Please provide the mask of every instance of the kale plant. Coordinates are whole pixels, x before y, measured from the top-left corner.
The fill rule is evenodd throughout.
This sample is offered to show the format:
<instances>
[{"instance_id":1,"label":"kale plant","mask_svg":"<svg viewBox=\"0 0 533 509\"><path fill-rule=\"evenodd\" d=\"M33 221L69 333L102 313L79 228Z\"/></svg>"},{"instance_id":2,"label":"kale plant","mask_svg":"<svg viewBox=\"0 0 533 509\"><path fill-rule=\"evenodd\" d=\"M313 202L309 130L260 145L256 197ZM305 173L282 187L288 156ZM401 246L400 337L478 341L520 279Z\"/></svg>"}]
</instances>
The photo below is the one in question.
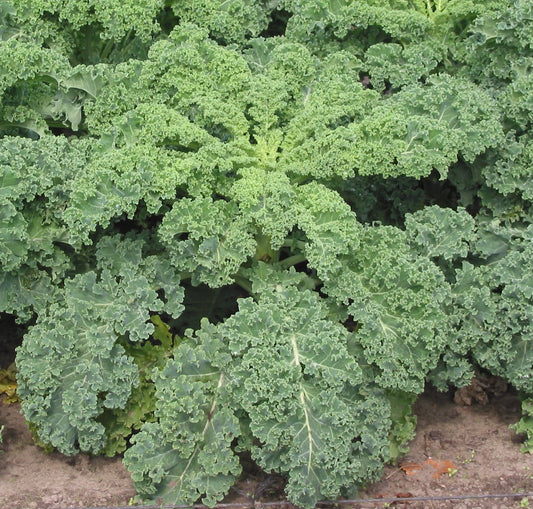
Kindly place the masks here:
<instances>
[{"instance_id":1,"label":"kale plant","mask_svg":"<svg viewBox=\"0 0 533 509\"><path fill-rule=\"evenodd\" d=\"M241 456L246 453L264 470L285 475L288 500L303 507L351 493L379 476L383 465L404 453L416 423L410 408L429 380L440 389L467 385L478 369L500 376L522 392L528 415L533 389L533 77L533 11L530 1L376 0L218 0L186 1L5 0L0 8L1 186L0 311L13 315L28 328L17 354L18 388L25 416L43 442L65 453L122 454L142 499L190 505L199 499L210 506L221 500L242 472ZM526 416L515 429L529 429Z\"/></svg>"}]
</instances>

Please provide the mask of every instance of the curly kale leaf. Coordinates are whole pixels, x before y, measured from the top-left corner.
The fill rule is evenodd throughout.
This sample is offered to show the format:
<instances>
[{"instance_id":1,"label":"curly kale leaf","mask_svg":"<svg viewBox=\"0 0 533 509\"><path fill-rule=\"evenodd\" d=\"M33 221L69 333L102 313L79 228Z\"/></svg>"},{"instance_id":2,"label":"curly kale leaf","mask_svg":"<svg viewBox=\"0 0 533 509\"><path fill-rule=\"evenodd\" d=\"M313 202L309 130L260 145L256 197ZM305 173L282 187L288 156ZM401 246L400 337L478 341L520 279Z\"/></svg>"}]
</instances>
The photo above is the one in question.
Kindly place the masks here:
<instances>
[{"instance_id":1,"label":"curly kale leaf","mask_svg":"<svg viewBox=\"0 0 533 509\"><path fill-rule=\"evenodd\" d=\"M378 391L362 385L362 372L348 349L350 334L343 326L328 319L328 310L315 293L285 284L263 289L257 303L250 299L241 300L237 314L216 326L204 322L197 335L181 344L156 381L159 423L147 424L135 439L135 444L126 454L126 462L141 493L162 502L191 503L204 494L203 503L214 504L231 485L238 471L231 447L232 440L243 433L243 443L251 447L252 456L264 469L288 475L287 494L293 502L309 508L322 498L334 498L342 489L352 489L368 477L379 473L383 459L389 454L389 401ZM237 416L243 422L243 414L249 424L240 431Z\"/></svg>"},{"instance_id":2,"label":"curly kale leaf","mask_svg":"<svg viewBox=\"0 0 533 509\"><path fill-rule=\"evenodd\" d=\"M240 435L239 421L228 397L228 376L215 362L227 357L225 345L215 341L195 342L189 339L175 349L174 356L154 377L157 401L155 415L158 420L144 425L140 433L132 437L133 445L125 454L124 463L130 471L138 491L142 496L164 504L194 503L200 496L205 504L213 505L224 496L235 481L241 470L238 458L231 449L232 441Z\"/></svg>"},{"instance_id":3,"label":"curly kale leaf","mask_svg":"<svg viewBox=\"0 0 533 509\"><path fill-rule=\"evenodd\" d=\"M379 473L379 460L388 441L386 428L382 420L389 410L381 396L367 393L361 388L361 370L348 351L349 332L341 326L327 319L327 310L314 293L289 287L262 292L258 304L249 299L240 302L239 312L218 327L217 336L227 344L234 359L230 379L240 405L250 418L250 429L259 444L252 448L252 456L264 469L278 471L288 476L287 494L293 502L311 508L319 499L335 497L342 488L350 488L359 483L365 476Z\"/></svg>"},{"instance_id":4,"label":"curly kale leaf","mask_svg":"<svg viewBox=\"0 0 533 509\"><path fill-rule=\"evenodd\" d=\"M322 291L345 308L355 324L355 336L362 346L367 362L378 368L377 382L384 387L418 393L422 390L426 373L437 365L441 349L446 342L447 322L445 306L451 298L450 288L442 272L428 258L429 251L434 256L449 256L445 246L431 245L438 234L440 243L446 235L438 229L443 228L446 221L436 225L433 233L421 231L413 247L407 233L395 227L362 227L356 220L354 214L336 192L323 188L319 183L300 186L295 207L297 224L303 235L296 243L319 281L323 284ZM465 246L460 242L458 248L451 244L449 249L464 252ZM472 227L467 216L457 215L459 220ZM438 218L440 209L434 208L423 213L434 212ZM434 238L423 239L422 234ZM457 216L453 215L448 219L455 220Z\"/></svg>"},{"instance_id":5,"label":"curly kale leaf","mask_svg":"<svg viewBox=\"0 0 533 509\"><path fill-rule=\"evenodd\" d=\"M437 365L429 374L428 379L440 390L446 390L451 384L458 387L468 385L475 374L475 366L471 360L471 352L485 334L484 324L493 320L495 309L490 296L492 290L483 282L484 276L471 263L463 261L462 266L455 271L454 282L452 286L452 298L446 309L448 323L447 342Z\"/></svg>"},{"instance_id":6,"label":"curly kale leaf","mask_svg":"<svg viewBox=\"0 0 533 509\"><path fill-rule=\"evenodd\" d=\"M294 217L292 206L295 196L295 190L289 179L284 173L277 171L269 171L262 168L243 168L240 172L240 177L232 186L228 194L238 203L239 211L249 224L250 230L258 232L258 244L262 244L259 237L268 238L268 248L272 253L278 250L283 244L294 224ZM263 253L258 253L259 258ZM258 251L262 246L258 245Z\"/></svg>"},{"instance_id":7,"label":"curly kale leaf","mask_svg":"<svg viewBox=\"0 0 533 509\"><path fill-rule=\"evenodd\" d=\"M212 37L223 44L234 43L244 44L252 37L256 37L268 27L269 15L277 0L265 2L247 2L243 0L172 0L170 6L175 15L183 22L191 22L209 30Z\"/></svg>"},{"instance_id":8,"label":"curly kale leaf","mask_svg":"<svg viewBox=\"0 0 533 509\"><path fill-rule=\"evenodd\" d=\"M533 390L533 297L533 281L531 275L533 271L533 229L531 225L524 229L503 227L494 222L479 226L477 249L486 257L488 263L480 266L479 270L483 278L483 284L491 289L490 298L494 314L483 323L484 334L472 351L477 362L492 373L503 377L519 389L530 394Z\"/></svg>"},{"instance_id":9,"label":"curly kale leaf","mask_svg":"<svg viewBox=\"0 0 533 509\"><path fill-rule=\"evenodd\" d=\"M142 242L114 239L103 239L97 256L103 259L99 273L90 271L65 281L65 288L59 299L39 315L36 325L31 328L17 354L19 392L23 401L23 411L28 421L35 425L40 438L66 454L73 454L80 450L99 453L107 443L106 429L100 420L105 409L121 409L125 407L133 389L138 385L138 368L118 340L122 336L133 342L147 340L154 330L153 324L149 323L150 313L164 310L178 317L182 310L183 291L179 291L179 275L167 264L165 268L159 259L153 267L151 258L142 259ZM168 299L165 303L161 300L157 290L169 288ZM111 258L106 250L114 252Z\"/></svg>"},{"instance_id":10,"label":"curly kale leaf","mask_svg":"<svg viewBox=\"0 0 533 509\"><path fill-rule=\"evenodd\" d=\"M125 216L132 219L143 200L151 212L158 212L164 195L150 201L158 170L166 168L166 175L172 171L172 162L170 157L161 151L153 150L142 144L130 148L100 151L98 146L93 152L83 172L76 175L72 183L71 197L65 210L63 218L68 227L68 242L73 245L90 244L99 227L108 227L112 221Z\"/></svg>"},{"instance_id":11,"label":"curly kale leaf","mask_svg":"<svg viewBox=\"0 0 533 509\"><path fill-rule=\"evenodd\" d=\"M533 8L528 0L514 0L507 2L498 2L497 8L484 13L470 26L471 37L465 42L465 67L463 71L474 81L491 90L501 104L506 124L525 130L533 120L533 87L531 78L533 65L531 54L533 47Z\"/></svg>"},{"instance_id":12,"label":"curly kale leaf","mask_svg":"<svg viewBox=\"0 0 533 509\"><path fill-rule=\"evenodd\" d=\"M130 395L132 387L138 383L135 365L125 354L124 349L116 344L117 336L113 320L100 315L98 304L102 306L114 301L118 295L105 295L103 287L95 286L95 273L90 273L85 277L75 279L73 287L67 287L66 293L68 298L73 290L80 288L85 292L84 300L64 305L58 304L50 306L47 316L40 316L37 323L26 336L17 354L18 378L18 390L23 402L22 408L26 418L36 426L41 439L59 449L62 453L72 455L81 450L99 453L106 443L106 429L97 421L104 408L119 408L125 405Z\"/></svg>"},{"instance_id":13,"label":"curly kale leaf","mask_svg":"<svg viewBox=\"0 0 533 509\"><path fill-rule=\"evenodd\" d=\"M87 112L89 125L99 132L106 132L125 113L135 110L139 104L165 104L188 118L211 134L223 140L245 132L248 123L243 113L246 104L244 94L239 97L249 80L250 72L245 60L239 52L219 46L207 37L207 32L194 25L185 23L175 27L168 39L155 41L150 48L147 59L127 61L116 66L114 74L108 76L103 89Z\"/></svg>"},{"instance_id":14,"label":"curly kale leaf","mask_svg":"<svg viewBox=\"0 0 533 509\"><path fill-rule=\"evenodd\" d=\"M53 268L57 271L59 264L49 262L54 259L58 251L57 243L69 243L69 232L64 220L64 213L73 190L75 177L85 169L93 143L89 140L68 141L64 138L46 136L38 140L9 137L0 140L0 177L2 184L0 195L0 203L3 226L1 235L4 247L0 255L0 260L3 270L8 271L16 270L24 264L32 265L36 263Z\"/></svg>"},{"instance_id":15,"label":"curly kale leaf","mask_svg":"<svg viewBox=\"0 0 533 509\"><path fill-rule=\"evenodd\" d=\"M464 261L470 253L472 247L477 239L475 220L463 209L454 210L433 206L405 216L405 225L409 243L417 253L434 261L441 270L447 281L451 286L451 292L443 306L445 314L442 318L441 328L445 335L445 344L437 364L430 372L429 378L433 384L444 391L450 383L459 386L468 384L474 375L474 368L469 359L469 352L479 338L480 331L479 323L486 315L485 299L489 291L479 286L477 276L467 269L471 266ZM458 311L464 305L469 307L468 316L461 317ZM463 317L465 320L462 329L456 327Z\"/></svg>"},{"instance_id":16,"label":"curly kale leaf","mask_svg":"<svg viewBox=\"0 0 533 509\"><path fill-rule=\"evenodd\" d=\"M441 271L425 257L418 255L409 245L406 233L396 227L365 227L359 234L359 245L347 255L341 257L342 267L339 271L323 274L319 267L316 274L326 282L322 291L346 307L355 324L354 336L362 347L365 359L377 369L376 383L385 388L420 393L423 389L426 372L436 366L442 349L446 343L447 321L444 306L450 299L450 289Z\"/></svg>"},{"instance_id":17,"label":"curly kale leaf","mask_svg":"<svg viewBox=\"0 0 533 509\"><path fill-rule=\"evenodd\" d=\"M214 287L233 283L232 277L246 260L255 253L256 244L253 237L248 231L246 221L236 213L237 208L234 202L229 202L205 198L196 200L184 199L175 202L174 208L166 214L159 230L159 236L168 253L173 264L177 269L191 274L193 285L204 283Z\"/></svg>"},{"instance_id":18,"label":"curly kale leaf","mask_svg":"<svg viewBox=\"0 0 533 509\"><path fill-rule=\"evenodd\" d=\"M430 258L442 258L447 261L459 258L465 258L470 250L470 242L474 241L475 220L463 209L454 210L435 206L423 208L415 213L406 215L405 221L406 229L413 247L419 253Z\"/></svg>"},{"instance_id":19,"label":"curly kale leaf","mask_svg":"<svg viewBox=\"0 0 533 509\"><path fill-rule=\"evenodd\" d=\"M357 125L360 142L354 150L359 173L364 175L379 173L385 176L405 175L415 177L428 176L434 168L442 177L446 177L449 166L456 162L459 156L468 161L473 161L475 157L503 141L503 133L497 106L493 99L480 88L468 82L445 75L434 76L425 86L416 85L408 86L379 104L368 118Z\"/></svg>"},{"instance_id":20,"label":"curly kale leaf","mask_svg":"<svg viewBox=\"0 0 533 509\"><path fill-rule=\"evenodd\" d=\"M280 159L280 166L291 172L312 174L318 177L327 177L333 174L347 176L356 172L362 175L380 174L387 177L403 175L420 178L436 170L445 178L449 167L460 157L471 162L490 147L498 145L504 138L496 103L480 88L464 80L442 75L431 78L426 85L412 84L386 99L378 100L378 95L356 86L349 101L342 101L342 95L336 97L337 88L323 89L311 86L307 103L290 126L285 143L290 151ZM318 171L314 172L314 165L302 165L303 160L317 161ZM337 98L342 105L336 105Z\"/></svg>"},{"instance_id":21,"label":"curly kale leaf","mask_svg":"<svg viewBox=\"0 0 533 509\"><path fill-rule=\"evenodd\" d=\"M321 179L327 179L335 175L346 178L353 176L355 169L361 171L354 150L358 142L357 126L366 121L367 116L371 116L379 104L379 95L371 90L364 90L359 81L358 74L362 63L347 52L340 52L330 55L322 61L317 61L318 73L304 82L289 122L286 126L279 166L289 174L309 176Z\"/></svg>"},{"instance_id":22,"label":"curly kale leaf","mask_svg":"<svg viewBox=\"0 0 533 509\"><path fill-rule=\"evenodd\" d=\"M524 398L522 402L522 418L515 424L510 426L515 432L525 434L526 438L521 447L521 451L525 453L533 453L533 398Z\"/></svg>"},{"instance_id":23,"label":"curly kale leaf","mask_svg":"<svg viewBox=\"0 0 533 509\"><path fill-rule=\"evenodd\" d=\"M2 50L0 53L0 61L3 71L0 80L0 95L3 97L9 89L17 85L19 81L27 81L31 83L31 80L42 79L58 83L63 75L71 68L67 58L59 53L51 49L42 47L37 43L30 41L20 41L15 38L11 38L0 42Z\"/></svg>"},{"instance_id":24,"label":"curly kale leaf","mask_svg":"<svg viewBox=\"0 0 533 509\"><path fill-rule=\"evenodd\" d=\"M22 131L31 135L42 136L49 131L49 126L44 117L61 117L61 110L66 114L67 119L73 120L75 124L79 124L79 114L72 102L68 100L58 85L62 76L67 74L71 68L67 58L55 50L48 48L44 48L32 41L21 41L15 38L0 41L0 65L3 71L0 80L0 98L2 102L2 112L0 117L2 134L18 134Z\"/></svg>"},{"instance_id":25,"label":"curly kale leaf","mask_svg":"<svg viewBox=\"0 0 533 509\"><path fill-rule=\"evenodd\" d=\"M353 2L346 0L321 0L310 2L303 0L283 0L280 5L292 14L287 25L286 36L306 43L320 51L324 51L331 48L338 48L340 42L351 44L360 51L372 44L391 36L402 40L411 41L424 37L432 23L425 14L414 9L406 2L366 0L358 2Z\"/></svg>"},{"instance_id":26,"label":"curly kale leaf","mask_svg":"<svg viewBox=\"0 0 533 509\"><path fill-rule=\"evenodd\" d=\"M152 373L157 369L162 369L172 354L173 346L179 342L179 338L174 337L168 325L164 323L159 315L153 315L150 319L154 326L154 331L151 336L152 340L141 343L137 342L133 343L122 338L118 342L124 349L126 354L134 359L139 375L139 384L132 388L132 392L125 406L120 409L105 409L99 421L105 426L107 439L105 447L102 452L110 458L118 453L123 453L129 446L129 439L133 433L137 432L145 422L151 422L155 420L154 413L156 404L155 389Z\"/></svg>"},{"instance_id":27,"label":"curly kale leaf","mask_svg":"<svg viewBox=\"0 0 533 509\"><path fill-rule=\"evenodd\" d=\"M469 358L471 350L481 335L481 322L487 318L492 311L487 305L487 300L490 290L479 284L479 276L471 264L465 261L477 239L476 224L474 219L463 209L454 210L432 206L406 216L406 231L410 245L417 253L434 261L441 270L447 281L451 286L451 292L448 299L443 303L445 314L442 318L441 328L446 333L445 344L437 364L430 372L429 378L433 384L444 391L450 383L459 386L468 384L474 375L474 368ZM468 307L464 315L458 310ZM463 319L462 326L458 330L458 325Z\"/></svg>"},{"instance_id":28,"label":"curly kale leaf","mask_svg":"<svg viewBox=\"0 0 533 509\"><path fill-rule=\"evenodd\" d=\"M85 122L84 107L90 99L96 97L102 85L103 76L107 70L105 63L92 66L79 65L72 67L67 57L54 45L48 46L20 35L0 41L0 64L3 70L0 80L0 95L3 105L1 119L2 131L7 134L27 135L31 137L41 137L54 129L63 129L78 132L86 130Z\"/></svg>"},{"instance_id":29,"label":"curly kale leaf","mask_svg":"<svg viewBox=\"0 0 533 509\"><path fill-rule=\"evenodd\" d=\"M17 320L21 322L29 322L34 316L34 314L44 311L50 304L60 298L60 290L50 276L50 275L36 267L26 267L15 272L0 271L0 310L17 316Z\"/></svg>"},{"instance_id":30,"label":"curly kale leaf","mask_svg":"<svg viewBox=\"0 0 533 509\"><path fill-rule=\"evenodd\" d=\"M482 173L485 179L487 185L493 188L506 197L509 195L516 193L524 200L533 203L533 138L527 135L523 135L517 138L508 137L507 143L499 158L494 161L493 164L487 165L482 168Z\"/></svg>"},{"instance_id":31,"label":"curly kale leaf","mask_svg":"<svg viewBox=\"0 0 533 509\"><path fill-rule=\"evenodd\" d=\"M529 393L533 388L531 375L533 371L532 312L533 283L531 277L532 232L530 227L510 226L501 224L499 220L478 216L475 234L471 240L471 249L467 260L463 260L462 265L455 270L452 286L452 299L446 308L448 327L447 341L437 368L429 377L439 388L445 388L447 384L467 385L473 375L475 367L479 366L494 374L502 377L524 392Z\"/></svg>"},{"instance_id":32,"label":"curly kale leaf","mask_svg":"<svg viewBox=\"0 0 533 509\"><path fill-rule=\"evenodd\" d=\"M326 284L332 282L332 277L342 270L342 262L343 256L358 248L361 228L356 219L355 215L337 193L318 183L311 183L299 187L294 207L295 216L298 227L305 233L306 240L303 248L303 252L311 267L317 270L319 278Z\"/></svg>"},{"instance_id":33,"label":"curly kale leaf","mask_svg":"<svg viewBox=\"0 0 533 509\"><path fill-rule=\"evenodd\" d=\"M360 55L375 44L399 44L409 52L409 47L416 47L423 41L433 46L443 57L448 53L452 58L446 58L443 63L453 71L456 57L463 54L462 44L469 34L469 29L478 16L490 15L508 7L509 2L503 2L496 0L487 0L481 3L470 0L386 0L364 0L357 2L346 0L321 0L310 2L303 0L282 0L280 5L290 13L285 34L290 39L305 43L314 53L323 55L341 48ZM395 67L395 63L387 62L384 67Z\"/></svg>"},{"instance_id":34,"label":"curly kale leaf","mask_svg":"<svg viewBox=\"0 0 533 509\"><path fill-rule=\"evenodd\" d=\"M433 40L412 44L405 47L396 43L379 43L372 46L365 52L365 65L369 75L369 79L373 89L383 92L387 89L387 92L396 91L404 86L414 84L429 76L443 58L443 47L439 47Z\"/></svg>"},{"instance_id":35,"label":"curly kale leaf","mask_svg":"<svg viewBox=\"0 0 533 509\"><path fill-rule=\"evenodd\" d=\"M15 1L9 17L9 21L27 33L42 37L54 35L56 31L67 33L70 37L87 27L91 27L98 38L118 42L131 32L135 32L136 36L144 40L149 40L153 33L157 32L159 28L155 18L163 6L163 0L144 0L140 2L121 2L117 0L111 0L104 2L93 0L34 0L21 4Z\"/></svg>"}]
</instances>

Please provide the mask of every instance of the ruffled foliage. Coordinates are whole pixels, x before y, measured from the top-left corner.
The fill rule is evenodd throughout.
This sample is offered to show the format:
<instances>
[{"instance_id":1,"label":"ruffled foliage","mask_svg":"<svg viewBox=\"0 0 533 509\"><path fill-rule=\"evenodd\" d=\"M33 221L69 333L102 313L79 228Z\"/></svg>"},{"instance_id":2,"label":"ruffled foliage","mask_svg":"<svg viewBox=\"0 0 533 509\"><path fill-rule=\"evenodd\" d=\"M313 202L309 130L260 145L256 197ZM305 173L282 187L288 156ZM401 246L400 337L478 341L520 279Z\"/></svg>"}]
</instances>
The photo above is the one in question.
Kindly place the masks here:
<instances>
[{"instance_id":1,"label":"ruffled foliage","mask_svg":"<svg viewBox=\"0 0 533 509\"><path fill-rule=\"evenodd\" d=\"M533 392L533 192L532 84L533 16L530 1L378 0L215 0L187 1L5 0L0 7L0 219L0 311L14 315L28 330L17 353L18 387L24 414L43 442L63 452L122 453L142 499L172 504L215 503L222 499L241 473L240 453L246 452L261 468L285 475L287 498L302 507L313 507L318 500L354 493L404 451L416 424L410 408L429 380L440 389L468 384L477 369L503 378L524 394L525 417L514 428L530 436L530 403Z\"/></svg>"}]
</instances>

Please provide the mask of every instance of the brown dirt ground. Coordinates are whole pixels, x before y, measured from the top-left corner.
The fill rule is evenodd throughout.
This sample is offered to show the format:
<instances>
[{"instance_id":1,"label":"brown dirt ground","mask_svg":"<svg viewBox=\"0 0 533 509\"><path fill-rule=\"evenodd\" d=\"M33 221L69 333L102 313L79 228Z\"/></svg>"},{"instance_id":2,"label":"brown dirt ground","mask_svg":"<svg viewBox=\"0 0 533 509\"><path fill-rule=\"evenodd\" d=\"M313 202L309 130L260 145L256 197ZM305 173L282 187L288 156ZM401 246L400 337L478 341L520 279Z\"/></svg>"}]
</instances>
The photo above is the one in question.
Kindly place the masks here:
<instances>
[{"instance_id":1,"label":"brown dirt ground","mask_svg":"<svg viewBox=\"0 0 533 509\"><path fill-rule=\"evenodd\" d=\"M531 454L520 453L520 439L507 427L520 417L520 404L512 391L494 397L485 405L460 406L455 404L451 395L428 390L417 402L415 410L418 417L417 434L411 445L410 452L395 466L387 466L381 480L359 494L363 498L443 496L516 493L533 492L533 462ZM46 453L33 444L18 404L0 406L0 426L4 425L4 441L0 455L0 507L16 509L46 509L127 505L136 492L120 460L84 455L68 458L56 452ZM533 497L526 499L519 498L422 501L392 504L385 502L353 503L339 506L353 509L365 509L390 507L412 509L441 508L468 509L503 509L533 506ZM251 470L245 478L241 479L225 501L232 503L261 501L282 500L281 479ZM452 472L445 471L452 464Z\"/></svg>"}]
</instances>

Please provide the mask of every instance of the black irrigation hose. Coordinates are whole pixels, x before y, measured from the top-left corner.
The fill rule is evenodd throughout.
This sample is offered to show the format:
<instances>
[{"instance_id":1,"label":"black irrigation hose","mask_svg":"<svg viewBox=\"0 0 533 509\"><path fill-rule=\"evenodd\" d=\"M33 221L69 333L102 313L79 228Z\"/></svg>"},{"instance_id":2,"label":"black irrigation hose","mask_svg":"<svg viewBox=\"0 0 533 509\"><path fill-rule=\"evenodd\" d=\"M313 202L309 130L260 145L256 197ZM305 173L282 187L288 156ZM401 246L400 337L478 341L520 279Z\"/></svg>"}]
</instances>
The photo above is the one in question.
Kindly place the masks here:
<instances>
[{"instance_id":1,"label":"black irrigation hose","mask_svg":"<svg viewBox=\"0 0 533 509\"><path fill-rule=\"evenodd\" d=\"M533 492L525 493L491 494L483 494L440 496L425 496L377 498L339 500L328 502L318 502L316 507L326 507L350 504L363 503L410 503L420 501L424 502L481 499L498 499L509 498L516 499L533 498ZM260 502L254 502L252 499L250 502L234 503L224 503L215 505L212 509L226 509L253 508L258 509L272 507L296 508L298 507L286 501ZM145 505L111 506L85 507L73 509L208 509L205 505L199 504L192 505Z\"/></svg>"}]
</instances>

